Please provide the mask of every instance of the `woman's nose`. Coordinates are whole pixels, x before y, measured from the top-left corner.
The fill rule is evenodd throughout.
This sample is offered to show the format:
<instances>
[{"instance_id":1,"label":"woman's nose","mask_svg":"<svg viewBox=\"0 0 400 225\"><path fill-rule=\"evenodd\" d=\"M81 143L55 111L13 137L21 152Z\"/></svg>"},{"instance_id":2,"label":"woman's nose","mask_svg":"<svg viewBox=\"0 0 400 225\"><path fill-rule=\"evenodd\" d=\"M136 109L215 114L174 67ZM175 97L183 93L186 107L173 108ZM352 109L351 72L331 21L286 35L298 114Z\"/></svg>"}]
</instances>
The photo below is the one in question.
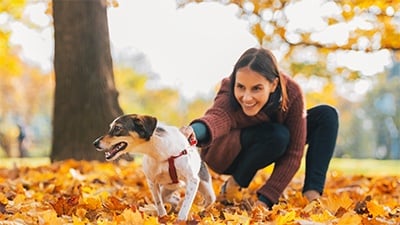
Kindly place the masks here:
<instances>
[{"instance_id":1,"label":"woman's nose","mask_svg":"<svg viewBox=\"0 0 400 225\"><path fill-rule=\"evenodd\" d=\"M252 97L251 93L246 91L245 93L244 91L243 97L243 101L251 100L252 98Z\"/></svg>"}]
</instances>

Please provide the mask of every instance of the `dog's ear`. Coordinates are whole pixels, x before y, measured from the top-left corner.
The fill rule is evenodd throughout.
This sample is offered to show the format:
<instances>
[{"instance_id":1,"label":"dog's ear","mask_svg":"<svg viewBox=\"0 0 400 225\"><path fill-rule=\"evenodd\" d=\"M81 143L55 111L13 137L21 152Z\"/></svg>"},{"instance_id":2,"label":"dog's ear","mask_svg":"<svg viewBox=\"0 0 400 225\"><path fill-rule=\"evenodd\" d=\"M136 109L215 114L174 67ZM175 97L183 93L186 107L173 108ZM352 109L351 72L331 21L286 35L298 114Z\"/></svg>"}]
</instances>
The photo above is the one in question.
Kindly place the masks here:
<instances>
[{"instance_id":1,"label":"dog's ear","mask_svg":"<svg viewBox=\"0 0 400 225\"><path fill-rule=\"evenodd\" d=\"M145 115L141 115L134 118L134 123L137 128L140 128L136 130L139 134L139 136L147 140L149 140L153 133L155 129L157 124L157 119L154 117Z\"/></svg>"}]
</instances>

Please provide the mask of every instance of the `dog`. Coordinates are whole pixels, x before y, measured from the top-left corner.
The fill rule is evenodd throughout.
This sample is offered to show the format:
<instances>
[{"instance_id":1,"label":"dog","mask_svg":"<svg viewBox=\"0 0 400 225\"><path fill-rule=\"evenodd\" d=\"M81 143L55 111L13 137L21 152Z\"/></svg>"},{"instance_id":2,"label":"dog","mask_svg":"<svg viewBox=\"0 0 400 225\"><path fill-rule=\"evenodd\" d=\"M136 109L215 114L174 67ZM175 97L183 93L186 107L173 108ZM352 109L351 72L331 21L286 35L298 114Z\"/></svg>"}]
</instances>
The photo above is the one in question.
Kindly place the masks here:
<instances>
[{"instance_id":1,"label":"dog","mask_svg":"<svg viewBox=\"0 0 400 225\"><path fill-rule=\"evenodd\" d=\"M206 165L201 159L196 145L191 145L188 140L180 131L177 127L159 123L155 117L147 115L127 114L118 117L110 124L110 128L107 134L96 139L93 143L96 149L105 153L105 160L111 161L126 153L138 153L143 154L142 167L148 183L159 217L167 216L167 212L164 206L164 202L169 202L173 205L177 203L176 198L173 194L181 187L185 187L185 195L177 218L180 222L187 220L189 212L198 190L202 195L205 208L215 202L216 198L212 185L212 180Z\"/></svg>"}]
</instances>

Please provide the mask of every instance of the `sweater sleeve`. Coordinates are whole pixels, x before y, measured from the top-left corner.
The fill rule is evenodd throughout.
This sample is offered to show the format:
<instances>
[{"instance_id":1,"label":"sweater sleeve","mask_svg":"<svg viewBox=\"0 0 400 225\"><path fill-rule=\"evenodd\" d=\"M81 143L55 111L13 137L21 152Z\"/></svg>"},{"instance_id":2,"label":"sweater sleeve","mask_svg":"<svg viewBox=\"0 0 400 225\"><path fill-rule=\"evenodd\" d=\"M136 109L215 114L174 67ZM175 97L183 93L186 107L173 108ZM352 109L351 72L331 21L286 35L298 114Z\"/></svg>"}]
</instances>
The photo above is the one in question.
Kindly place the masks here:
<instances>
[{"instance_id":1,"label":"sweater sleeve","mask_svg":"<svg viewBox=\"0 0 400 225\"><path fill-rule=\"evenodd\" d=\"M264 113L260 113L255 116L246 116L242 110L234 110L230 102L230 78L224 78L221 83L221 86L215 98L212 106L207 110L203 116L199 118L192 121L191 124L201 122L206 126L208 133L208 137L207 141L198 144L200 147L204 147L208 146L215 140L229 133L233 129L246 127L260 123L268 120L268 116Z\"/></svg>"},{"instance_id":2,"label":"sweater sleeve","mask_svg":"<svg viewBox=\"0 0 400 225\"><path fill-rule=\"evenodd\" d=\"M200 143L205 141L208 140L209 137L208 133L207 128L204 123L198 122L196 122L191 124L192 127L198 142L200 142Z\"/></svg>"},{"instance_id":3,"label":"sweater sleeve","mask_svg":"<svg viewBox=\"0 0 400 225\"><path fill-rule=\"evenodd\" d=\"M231 112L229 100L229 80L230 79L226 78L222 80L221 86L215 98L212 106L207 110L203 116L199 118L192 121L191 124L194 124L199 122L203 123L206 127L208 132L208 138L206 142L199 143L199 146L202 147L208 146L213 140L226 134L231 130L232 126L235 126L234 121L229 113Z\"/></svg>"},{"instance_id":4,"label":"sweater sleeve","mask_svg":"<svg viewBox=\"0 0 400 225\"><path fill-rule=\"evenodd\" d=\"M290 100L289 108L283 124L288 127L290 134L290 140L288 148L285 154L277 161L275 163L273 171L267 182L258 190L258 194L262 194L275 203L278 202L279 198L298 170L299 169L304 151L306 139L306 112L304 104L304 98L299 87L295 92L301 93L296 97Z\"/></svg>"}]
</instances>

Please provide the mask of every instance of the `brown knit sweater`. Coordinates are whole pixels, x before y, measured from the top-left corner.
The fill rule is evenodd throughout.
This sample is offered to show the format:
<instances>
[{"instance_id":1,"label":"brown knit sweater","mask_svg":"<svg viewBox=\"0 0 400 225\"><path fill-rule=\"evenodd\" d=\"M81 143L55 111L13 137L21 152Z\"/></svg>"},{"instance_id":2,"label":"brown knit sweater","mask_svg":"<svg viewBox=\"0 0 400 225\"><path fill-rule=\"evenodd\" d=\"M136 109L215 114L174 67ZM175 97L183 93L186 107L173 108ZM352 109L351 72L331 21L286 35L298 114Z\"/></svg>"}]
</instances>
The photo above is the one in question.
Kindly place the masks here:
<instances>
[{"instance_id":1,"label":"brown knit sweater","mask_svg":"<svg viewBox=\"0 0 400 225\"><path fill-rule=\"evenodd\" d=\"M230 78L224 78L222 82L213 104L206 112L203 117L197 119L191 122L201 122L205 124L209 132L209 138L207 143L198 143L202 149L201 154L203 160L208 164L210 168L219 173L223 173L230 165L241 150L240 137L240 130L242 128L254 125L258 123L267 122L271 119L262 110L256 116L248 116L244 114L242 110L234 110L229 101L230 95ZM290 133L290 142L287 150L283 156L275 163L273 171L270 177L262 187L257 192L263 195L273 202L277 202L279 198L299 168L304 151L306 135L306 113L303 94L298 84L288 76L285 75L288 98L288 108L285 112L280 110L278 111L277 120L288 128Z\"/></svg>"}]
</instances>

